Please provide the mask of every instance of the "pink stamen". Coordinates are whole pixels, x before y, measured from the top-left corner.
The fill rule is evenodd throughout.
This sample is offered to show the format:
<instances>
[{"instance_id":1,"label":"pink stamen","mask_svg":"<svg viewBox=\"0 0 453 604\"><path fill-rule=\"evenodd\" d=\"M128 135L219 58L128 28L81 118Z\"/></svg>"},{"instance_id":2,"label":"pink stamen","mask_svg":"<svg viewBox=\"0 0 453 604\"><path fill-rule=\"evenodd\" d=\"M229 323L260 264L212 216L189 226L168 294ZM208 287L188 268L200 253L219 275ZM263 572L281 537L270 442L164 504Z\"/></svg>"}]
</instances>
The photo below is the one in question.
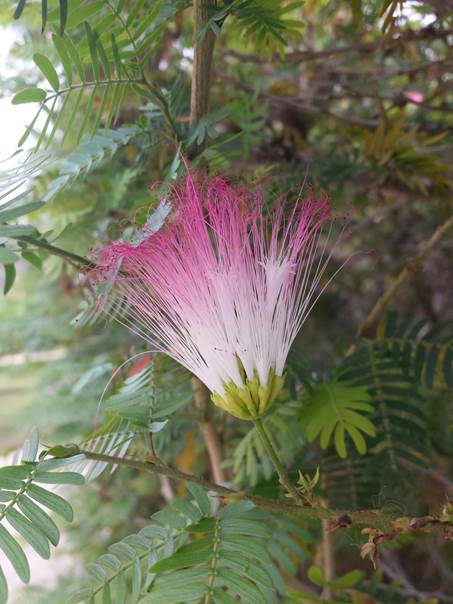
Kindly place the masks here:
<instances>
[{"instance_id":1,"label":"pink stamen","mask_svg":"<svg viewBox=\"0 0 453 604\"><path fill-rule=\"evenodd\" d=\"M316 260L316 249L323 222L330 218L329 202L325 194L309 190L303 198L298 198L288 215L282 202L267 214L261 193L230 185L221 178L194 177L189 174L181 184L175 186L168 201L173 209L164 226L157 232L143 233L138 244L115 242L96 253L97 269L90 274L95 283L106 282L118 297L118 304L126 302L130 311L122 321L132 330L158 349L168 354L200 378L212 392L223 394L225 384L232 382L242 385L238 359L250 379L256 371L262 384L266 383L270 370L281 376L290 347L311 308L326 263L325 259ZM106 312L114 312L111 304L106 304Z\"/></svg>"}]
</instances>

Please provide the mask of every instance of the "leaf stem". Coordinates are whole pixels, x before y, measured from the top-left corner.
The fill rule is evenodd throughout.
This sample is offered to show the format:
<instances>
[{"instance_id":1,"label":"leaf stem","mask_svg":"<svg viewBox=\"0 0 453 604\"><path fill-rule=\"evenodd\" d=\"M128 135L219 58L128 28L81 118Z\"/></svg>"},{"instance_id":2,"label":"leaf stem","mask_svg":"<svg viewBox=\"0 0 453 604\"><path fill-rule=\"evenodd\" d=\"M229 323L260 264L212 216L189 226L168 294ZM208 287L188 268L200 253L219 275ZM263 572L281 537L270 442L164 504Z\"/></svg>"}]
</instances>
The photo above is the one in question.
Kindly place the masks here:
<instances>
[{"instance_id":1,"label":"leaf stem","mask_svg":"<svg viewBox=\"0 0 453 604\"><path fill-rule=\"evenodd\" d=\"M303 502L303 498L295 486L290 480L277 454L270 438L260 417L252 421L269 456L279 477L279 481L293 498L301 504Z\"/></svg>"},{"instance_id":2,"label":"leaf stem","mask_svg":"<svg viewBox=\"0 0 453 604\"><path fill-rule=\"evenodd\" d=\"M51 254L55 255L78 264L82 267L92 269L96 267L96 264L84 257L73 253L52 245L42 240L37 240L31 237L25 236L21 236L19 237L12 237L18 241L21 241L45 250Z\"/></svg>"},{"instance_id":3,"label":"leaf stem","mask_svg":"<svg viewBox=\"0 0 453 604\"><path fill-rule=\"evenodd\" d=\"M49 95L42 101L41 105L45 105L48 101L59 97L60 96L71 92L78 89L82 89L92 87L113 85L128 84L144 84L147 82L141 77L139 78L121 78L115 79L95 80L72 85L60 90L59 91Z\"/></svg>"}]
</instances>

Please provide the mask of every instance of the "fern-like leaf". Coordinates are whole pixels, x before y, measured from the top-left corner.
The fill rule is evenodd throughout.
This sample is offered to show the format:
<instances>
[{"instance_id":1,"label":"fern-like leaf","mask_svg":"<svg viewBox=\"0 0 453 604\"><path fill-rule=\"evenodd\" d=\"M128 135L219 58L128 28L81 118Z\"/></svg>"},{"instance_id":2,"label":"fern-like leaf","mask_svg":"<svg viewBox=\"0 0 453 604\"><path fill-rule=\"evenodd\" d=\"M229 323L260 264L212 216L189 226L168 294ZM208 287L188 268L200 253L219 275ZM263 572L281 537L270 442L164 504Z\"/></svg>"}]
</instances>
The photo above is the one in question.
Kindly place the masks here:
<instances>
[{"instance_id":1,"label":"fern-like leaf","mask_svg":"<svg viewBox=\"0 0 453 604\"><path fill-rule=\"evenodd\" d=\"M406 375L425 387L431 388L435 385L453 387L453 338L451 334L451 325L442 323L431 326L427 320L414 321L410 319L405 319L395 314L390 314L386 321L380 326L377 339L374 345L378 352L387 352Z\"/></svg>"},{"instance_id":2,"label":"fern-like leaf","mask_svg":"<svg viewBox=\"0 0 453 604\"><path fill-rule=\"evenodd\" d=\"M84 483L84 477L75 472L59 471L62 464L57 461L41 461L37 460L39 440L38 433L35 428L20 452L16 455L12 465L0 468L0 547L21 580L26 583L30 580L30 567L22 546L14 535L18 535L34 549L38 555L47 560L50 556L50 544L56 546L59 541L59 529L47 510L53 512L69 522L73 519L72 506L62 497L43 485L57 485L64 484L79 485ZM6 602L8 593L4 574L0 567L0 602Z\"/></svg>"},{"instance_id":3,"label":"fern-like leaf","mask_svg":"<svg viewBox=\"0 0 453 604\"><path fill-rule=\"evenodd\" d=\"M306 392L303 398L303 410L301 420L306 429L306 436L309 441L314 441L319 435L321 448L326 449L333 438L336 450L343 459L347 457L346 435L350 438L355 447L360 454L365 454L367 447L363 434L370 436L375 436L375 428L372 421L363 414L373 412L368 392L364 387L357 385L351 385L336 381L315 386L311 392Z\"/></svg>"},{"instance_id":4,"label":"fern-like leaf","mask_svg":"<svg viewBox=\"0 0 453 604\"><path fill-rule=\"evenodd\" d=\"M295 521L259 510L249 502L236 502L219 508L217 498L210 498L198 484L191 483L187 486L193 499L174 499L169 506L153 515L153 523L143 528L138 534L129 536L110 547L108 552L87 568L89 576L85 585L70 600L75 604L82 601L97 603L108 601L114 590L118 604L140 601L145 604L202 601L208 603L243 601L252 604L273 603L278 592L284 593L286 588L277 566L294 573L295 565L290 558L304 555L302 541L312 541L311 535Z\"/></svg>"}]
</instances>

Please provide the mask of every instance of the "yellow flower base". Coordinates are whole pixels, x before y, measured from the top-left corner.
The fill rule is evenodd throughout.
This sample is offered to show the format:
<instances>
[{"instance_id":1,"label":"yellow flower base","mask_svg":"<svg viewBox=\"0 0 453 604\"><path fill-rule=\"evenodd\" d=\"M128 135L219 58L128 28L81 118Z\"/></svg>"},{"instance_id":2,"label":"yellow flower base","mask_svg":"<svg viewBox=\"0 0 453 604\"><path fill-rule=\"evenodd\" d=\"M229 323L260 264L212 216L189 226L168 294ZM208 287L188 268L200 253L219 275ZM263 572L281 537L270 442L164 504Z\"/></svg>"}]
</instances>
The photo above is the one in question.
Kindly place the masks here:
<instances>
[{"instance_id":1,"label":"yellow flower base","mask_svg":"<svg viewBox=\"0 0 453 604\"><path fill-rule=\"evenodd\" d=\"M224 385L224 396L217 393L212 393L211 398L215 405L223 409L232 415L241 419L251 421L263 415L276 398L282 389L284 384L284 376L278 376L272 368L269 373L267 383L263 386L260 382L256 371L252 379L244 378L244 384L241 388L232 382Z\"/></svg>"}]
</instances>

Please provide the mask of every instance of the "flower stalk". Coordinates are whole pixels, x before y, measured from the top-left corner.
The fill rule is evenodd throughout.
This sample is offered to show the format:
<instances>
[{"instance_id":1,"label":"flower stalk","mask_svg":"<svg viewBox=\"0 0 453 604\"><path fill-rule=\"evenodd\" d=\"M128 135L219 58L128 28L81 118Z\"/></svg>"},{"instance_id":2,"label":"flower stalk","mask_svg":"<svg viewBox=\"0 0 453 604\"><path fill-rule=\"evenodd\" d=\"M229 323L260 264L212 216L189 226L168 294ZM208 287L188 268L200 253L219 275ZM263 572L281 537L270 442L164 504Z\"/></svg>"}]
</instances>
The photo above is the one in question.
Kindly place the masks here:
<instances>
[{"instance_id":1,"label":"flower stalk","mask_svg":"<svg viewBox=\"0 0 453 604\"><path fill-rule=\"evenodd\" d=\"M283 465L281 462L263 423L260 417L253 422L261 440L263 445L271 460L278 475L281 484L296 501L301 506L304 502L304 498L289 478Z\"/></svg>"}]
</instances>

